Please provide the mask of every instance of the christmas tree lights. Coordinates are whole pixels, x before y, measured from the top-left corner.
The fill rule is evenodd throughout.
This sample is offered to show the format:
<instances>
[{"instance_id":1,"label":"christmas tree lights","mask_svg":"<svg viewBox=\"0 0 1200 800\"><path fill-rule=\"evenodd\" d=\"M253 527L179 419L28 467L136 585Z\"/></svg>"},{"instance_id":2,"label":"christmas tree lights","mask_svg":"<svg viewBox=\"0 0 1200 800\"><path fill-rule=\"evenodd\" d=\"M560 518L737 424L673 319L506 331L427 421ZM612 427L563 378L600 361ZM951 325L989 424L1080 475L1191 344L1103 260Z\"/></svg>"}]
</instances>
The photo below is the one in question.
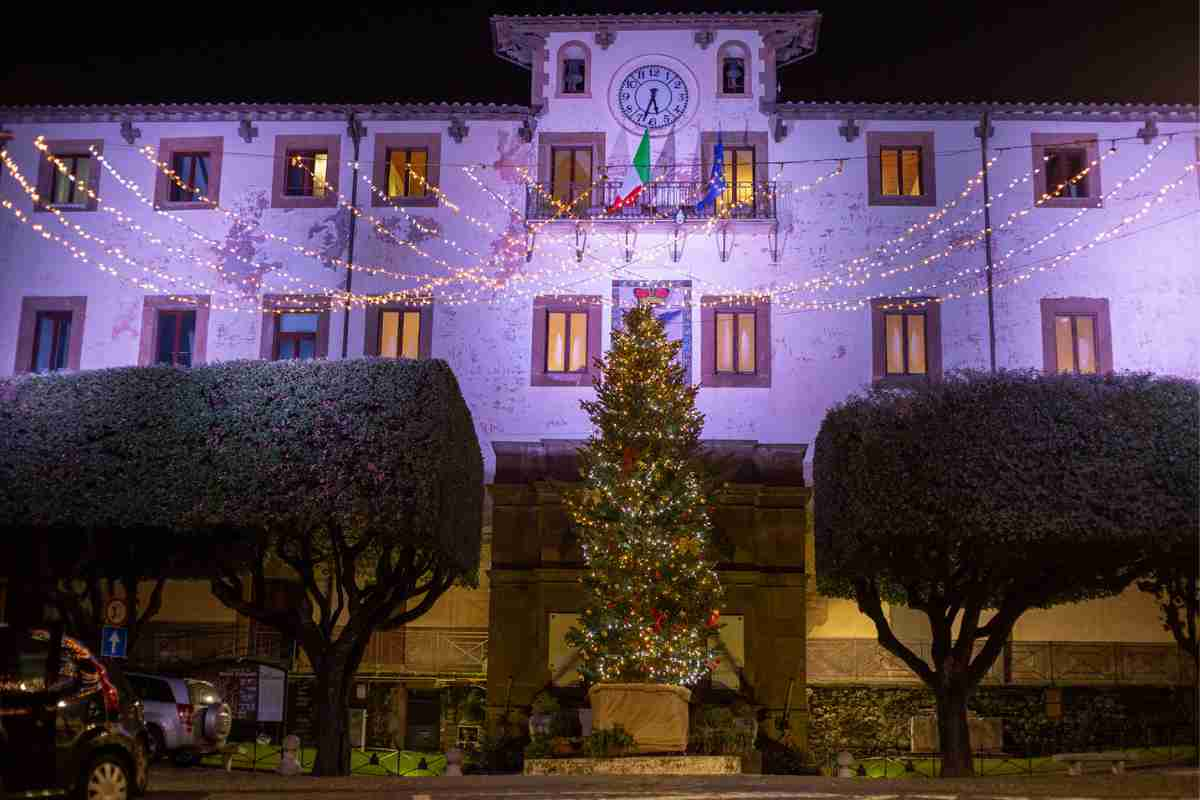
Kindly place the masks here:
<instances>
[{"instance_id":1,"label":"christmas tree lights","mask_svg":"<svg viewBox=\"0 0 1200 800\"><path fill-rule=\"evenodd\" d=\"M587 568L583 581L588 599L579 626L568 633L567 641L582 652L580 672L593 681L649 682L681 685L694 684L716 665L711 644L718 628L722 593L716 570L709 559L711 528L706 491L697 468L703 417L694 407L698 387L687 385L678 356L681 342L668 340L662 324L646 306L627 311L622 328L613 331L611 349L600 365L596 400L581 402L596 430L579 452L584 484L563 498L579 533Z\"/></svg>"}]
</instances>

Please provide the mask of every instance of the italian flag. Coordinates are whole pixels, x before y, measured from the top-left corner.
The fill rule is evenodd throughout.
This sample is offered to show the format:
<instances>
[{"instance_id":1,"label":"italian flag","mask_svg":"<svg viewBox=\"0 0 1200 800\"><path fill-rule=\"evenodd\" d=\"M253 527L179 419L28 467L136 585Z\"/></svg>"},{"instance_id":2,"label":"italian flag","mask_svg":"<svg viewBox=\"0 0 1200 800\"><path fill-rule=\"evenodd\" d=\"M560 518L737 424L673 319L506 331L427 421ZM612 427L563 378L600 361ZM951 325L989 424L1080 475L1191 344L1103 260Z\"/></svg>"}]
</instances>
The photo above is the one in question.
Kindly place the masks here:
<instances>
[{"instance_id":1,"label":"italian flag","mask_svg":"<svg viewBox=\"0 0 1200 800\"><path fill-rule=\"evenodd\" d=\"M645 129L634 158L632 169L627 170L616 199L607 209L608 213L615 213L635 203L637 198L645 186L650 180L650 140L648 129Z\"/></svg>"}]
</instances>

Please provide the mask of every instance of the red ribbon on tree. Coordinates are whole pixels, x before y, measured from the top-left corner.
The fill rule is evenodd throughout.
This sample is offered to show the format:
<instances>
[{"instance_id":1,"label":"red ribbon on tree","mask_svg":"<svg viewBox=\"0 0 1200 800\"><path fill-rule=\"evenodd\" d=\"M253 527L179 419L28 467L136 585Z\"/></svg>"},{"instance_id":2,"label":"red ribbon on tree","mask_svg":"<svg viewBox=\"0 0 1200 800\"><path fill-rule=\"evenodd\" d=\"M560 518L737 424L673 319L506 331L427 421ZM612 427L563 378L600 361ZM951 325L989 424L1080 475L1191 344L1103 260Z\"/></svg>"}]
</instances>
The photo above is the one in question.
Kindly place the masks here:
<instances>
[{"instance_id":1,"label":"red ribbon on tree","mask_svg":"<svg viewBox=\"0 0 1200 800\"><path fill-rule=\"evenodd\" d=\"M654 621L653 628L655 633L661 633L663 625L667 615L657 609L653 609L651 613L654 617Z\"/></svg>"},{"instance_id":2,"label":"red ribbon on tree","mask_svg":"<svg viewBox=\"0 0 1200 800\"><path fill-rule=\"evenodd\" d=\"M716 627L719 623L720 614L719 610L714 609L711 614L706 624L710 628Z\"/></svg>"}]
</instances>

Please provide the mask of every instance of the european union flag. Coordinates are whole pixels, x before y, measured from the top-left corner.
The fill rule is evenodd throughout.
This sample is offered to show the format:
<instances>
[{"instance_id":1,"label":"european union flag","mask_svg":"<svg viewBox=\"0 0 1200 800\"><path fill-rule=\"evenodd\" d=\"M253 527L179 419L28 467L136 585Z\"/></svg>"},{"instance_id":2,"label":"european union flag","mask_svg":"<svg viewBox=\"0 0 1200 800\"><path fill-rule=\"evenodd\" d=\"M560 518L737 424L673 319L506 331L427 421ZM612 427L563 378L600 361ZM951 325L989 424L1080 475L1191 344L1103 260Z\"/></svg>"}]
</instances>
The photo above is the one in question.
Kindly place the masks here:
<instances>
[{"instance_id":1,"label":"european union flag","mask_svg":"<svg viewBox=\"0 0 1200 800\"><path fill-rule=\"evenodd\" d=\"M715 204L716 199L725 191L724 168L724 149L720 134L718 134L718 138L714 153L714 158L707 191L703 198L696 205L696 211L699 215L707 205Z\"/></svg>"}]
</instances>

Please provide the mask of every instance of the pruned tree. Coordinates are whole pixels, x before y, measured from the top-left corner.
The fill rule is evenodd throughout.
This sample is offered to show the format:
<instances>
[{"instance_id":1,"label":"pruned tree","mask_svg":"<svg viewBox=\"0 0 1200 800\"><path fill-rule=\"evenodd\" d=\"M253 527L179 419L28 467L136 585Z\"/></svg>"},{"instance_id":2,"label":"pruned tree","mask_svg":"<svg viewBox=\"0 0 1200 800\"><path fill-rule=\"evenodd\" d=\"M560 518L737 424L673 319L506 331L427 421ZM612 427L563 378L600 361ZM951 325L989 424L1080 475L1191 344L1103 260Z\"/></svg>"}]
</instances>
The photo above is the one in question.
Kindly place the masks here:
<instances>
[{"instance_id":1,"label":"pruned tree","mask_svg":"<svg viewBox=\"0 0 1200 800\"><path fill-rule=\"evenodd\" d=\"M173 538L179 549L208 548L212 591L229 608L296 639L313 665L318 686L316 775L346 774L349 770L348 703L350 683L373 633L402 625L423 615L455 582L474 582L481 545L483 465L473 423L454 376L443 361L364 359L338 362L230 362L188 370L133 368L11 380L0 386L2 429L29 450L17 463L0 462L0 475L16 487L0 514L38 529L151 530ZM58 479L83 490L60 508L46 508L36 500L38 484ZM265 584L270 576L289 578L296 588L290 604L275 603Z\"/></svg>"},{"instance_id":2,"label":"pruned tree","mask_svg":"<svg viewBox=\"0 0 1200 800\"><path fill-rule=\"evenodd\" d=\"M818 434L814 459L815 521L819 590L827 596L852 598L876 626L880 645L907 665L935 693L944 775L964 775L973 771L966 711L969 697L998 659L1018 619L1026 610L1120 593L1137 577L1144 552L1156 544L1195 534L1198 524L1198 398L1196 382L1139 375L1095 377L1045 376L1032 372L966 373L912 391L872 389L829 410ZM930 657L926 660L894 633L889 620L888 603L923 612L930 626Z\"/></svg>"}]
</instances>

